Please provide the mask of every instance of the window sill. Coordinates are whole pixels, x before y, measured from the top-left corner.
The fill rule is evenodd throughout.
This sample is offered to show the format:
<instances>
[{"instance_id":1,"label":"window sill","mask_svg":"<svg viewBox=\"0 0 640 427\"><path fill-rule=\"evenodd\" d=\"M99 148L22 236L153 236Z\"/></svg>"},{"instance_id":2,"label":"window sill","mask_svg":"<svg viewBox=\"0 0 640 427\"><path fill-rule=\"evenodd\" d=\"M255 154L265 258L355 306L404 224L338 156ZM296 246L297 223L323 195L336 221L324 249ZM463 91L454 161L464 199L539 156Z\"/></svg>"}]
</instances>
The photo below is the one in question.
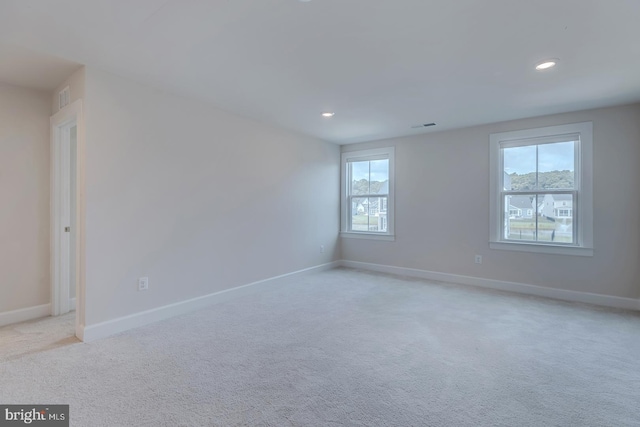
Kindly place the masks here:
<instances>
[{"instance_id":1,"label":"window sill","mask_svg":"<svg viewBox=\"0 0 640 427\"><path fill-rule=\"evenodd\" d=\"M593 257L593 249L583 247L556 245L543 245L527 243L509 242L499 241L501 242L490 242L489 245L491 249L515 251L526 252L541 253L559 255L584 256Z\"/></svg>"},{"instance_id":2,"label":"window sill","mask_svg":"<svg viewBox=\"0 0 640 427\"><path fill-rule=\"evenodd\" d=\"M372 240L395 241L395 236L387 234L378 234L359 232L340 232L340 237L345 238L365 239Z\"/></svg>"}]
</instances>

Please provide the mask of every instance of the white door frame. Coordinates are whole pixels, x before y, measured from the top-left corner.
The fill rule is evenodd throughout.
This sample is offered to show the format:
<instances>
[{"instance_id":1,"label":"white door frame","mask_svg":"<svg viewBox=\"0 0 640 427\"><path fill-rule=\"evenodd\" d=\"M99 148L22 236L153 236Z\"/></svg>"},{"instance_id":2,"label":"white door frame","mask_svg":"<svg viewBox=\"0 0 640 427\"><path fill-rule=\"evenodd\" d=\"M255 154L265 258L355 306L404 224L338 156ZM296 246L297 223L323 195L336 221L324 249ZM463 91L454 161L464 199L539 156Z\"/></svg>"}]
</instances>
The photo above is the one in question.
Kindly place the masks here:
<instances>
[{"instance_id":1,"label":"white door frame","mask_svg":"<svg viewBox=\"0 0 640 427\"><path fill-rule=\"evenodd\" d=\"M84 329L85 282L84 275L84 154L85 147L84 138L84 128L81 99L66 106L51 117L51 145L50 149L51 157L51 246L50 272L51 278L51 314L55 316L69 311L69 264L69 239L65 235L64 227L69 225L65 219L65 213L64 206L69 204L70 192L64 190L62 183L64 179L69 179L71 167L75 167L76 184L75 188L76 198L75 214L76 219L75 230L75 273L76 283L71 285L76 287L76 336L82 340ZM68 147L63 147L62 142L64 137L68 137L68 133L72 124L77 125L77 153L75 165L71 164L69 154Z\"/></svg>"}]
</instances>

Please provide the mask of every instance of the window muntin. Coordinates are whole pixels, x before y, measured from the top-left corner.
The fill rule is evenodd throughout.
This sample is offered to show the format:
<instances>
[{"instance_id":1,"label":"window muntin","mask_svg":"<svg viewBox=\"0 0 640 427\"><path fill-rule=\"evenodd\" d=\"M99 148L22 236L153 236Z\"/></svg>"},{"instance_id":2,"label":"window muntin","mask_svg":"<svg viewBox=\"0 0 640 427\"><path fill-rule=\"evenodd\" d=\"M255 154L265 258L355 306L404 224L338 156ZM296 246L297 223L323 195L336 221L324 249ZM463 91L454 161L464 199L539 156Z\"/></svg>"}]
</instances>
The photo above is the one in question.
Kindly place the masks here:
<instances>
[{"instance_id":1,"label":"window muntin","mask_svg":"<svg viewBox=\"0 0 640 427\"><path fill-rule=\"evenodd\" d=\"M342 170L343 183L342 196L342 224L341 228L343 233L376 236L393 236L393 156L394 152L393 148L386 148L343 153Z\"/></svg>"},{"instance_id":2,"label":"window muntin","mask_svg":"<svg viewBox=\"0 0 640 427\"><path fill-rule=\"evenodd\" d=\"M491 231L490 248L588 256L593 254L592 181L592 122L492 134L490 138L491 152L490 160L491 168Z\"/></svg>"}]
</instances>

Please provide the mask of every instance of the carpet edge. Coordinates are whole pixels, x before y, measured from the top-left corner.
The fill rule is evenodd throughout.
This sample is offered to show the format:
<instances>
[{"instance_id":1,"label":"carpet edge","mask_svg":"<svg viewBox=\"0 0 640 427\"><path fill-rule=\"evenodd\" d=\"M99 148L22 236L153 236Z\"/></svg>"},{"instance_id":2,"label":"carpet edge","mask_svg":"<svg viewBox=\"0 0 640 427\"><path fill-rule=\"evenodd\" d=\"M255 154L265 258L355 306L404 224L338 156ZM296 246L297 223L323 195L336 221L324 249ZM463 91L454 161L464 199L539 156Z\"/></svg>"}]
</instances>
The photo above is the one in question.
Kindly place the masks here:
<instances>
[{"instance_id":1,"label":"carpet edge","mask_svg":"<svg viewBox=\"0 0 640 427\"><path fill-rule=\"evenodd\" d=\"M92 342L122 332L176 316L181 315L252 292L257 285L273 284L283 279L332 269L340 266L340 260L307 268L261 280L190 299L166 305L91 325L81 326L81 331L77 336L85 342Z\"/></svg>"},{"instance_id":2,"label":"carpet edge","mask_svg":"<svg viewBox=\"0 0 640 427\"><path fill-rule=\"evenodd\" d=\"M552 288L514 282L496 280L417 269L370 263L356 261L342 260L340 264L343 267L393 274L465 285L537 296L566 301L583 303L614 308L640 311L640 299L629 298Z\"/></svg>"}]
</instances>

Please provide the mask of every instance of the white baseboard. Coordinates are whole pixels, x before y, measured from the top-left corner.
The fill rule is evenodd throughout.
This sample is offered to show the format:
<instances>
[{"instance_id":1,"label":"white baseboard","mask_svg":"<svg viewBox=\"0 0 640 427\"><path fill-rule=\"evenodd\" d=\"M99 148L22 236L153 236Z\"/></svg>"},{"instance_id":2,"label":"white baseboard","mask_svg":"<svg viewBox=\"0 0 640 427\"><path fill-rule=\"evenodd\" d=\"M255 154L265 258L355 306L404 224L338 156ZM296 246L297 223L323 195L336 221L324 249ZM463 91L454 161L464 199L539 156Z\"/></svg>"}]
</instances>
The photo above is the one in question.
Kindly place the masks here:
<instances>
[{"instance_id":1,"label":"white baseboard","mask_svg":"<svg viewBox=\"0 0 640 427\"><path fill-rule=\"evenodd\" d=\"M36 319L49 316L51 315L51 308L50 304L45 304L16 310L0 313L0 326Z\"/></svg>"},{"instance_id":2,"label":"white baseboard","mask_svg":"<svg viewBox=\"0 0 640 427\"><path fill-rule=\"evenodd\" d=\"M194 311L218 303L230 300L254 292L258 285L272 285L283 279L336 268L341 265L340 260L262 280L225 290L145 311L88 326L80 326L76 336L85 342L91 342L118 333L158 321Z\"/></svg>"},{"instance_id":3,"label":"white baseboard","mask_svg":"<svg viewBox=\"0 0 640 427\"><path fill-rule=\"evenodd\" d=\"M567 301L585 303L609 307L633 310L640 310L640 299L627 298L590 293L558 289L520 283L495 280L459 275L416 269L344 260L339 265L346 267L425 279L460 284L538 296Z\"/></svg>"},{"instance_id":4,"label":"white baseboard","mask_svg":"<svg viewBox=\"0 0 640 427\"><path fill-rule=\"evenodd\" d=\"M76 298L74 297L69 299L69 305L70 311L75 311L76 307Z\"/></svg>"}]
</instances>

